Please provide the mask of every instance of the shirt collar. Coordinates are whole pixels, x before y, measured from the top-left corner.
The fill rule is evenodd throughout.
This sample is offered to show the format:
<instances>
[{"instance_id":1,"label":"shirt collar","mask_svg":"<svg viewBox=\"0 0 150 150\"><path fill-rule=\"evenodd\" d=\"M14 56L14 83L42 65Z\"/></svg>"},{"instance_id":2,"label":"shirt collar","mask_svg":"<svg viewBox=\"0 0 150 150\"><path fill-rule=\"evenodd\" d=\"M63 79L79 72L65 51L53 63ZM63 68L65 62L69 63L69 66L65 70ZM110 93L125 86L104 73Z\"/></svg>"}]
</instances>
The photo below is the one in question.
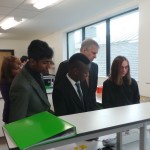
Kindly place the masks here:
<instances>
[{"instance_id":1,"label":"shirt collar","mask_svg":"<svg viewBox=\"0 0 150 150\"><path fill-rule=\"evenodd\" d=\"M71 78L69 77L68 72L66 75L68 79L71 83L73 85L75 85L76 82ZM80 82L79 80L78 82Z\"/></svg>"}]
</instances>

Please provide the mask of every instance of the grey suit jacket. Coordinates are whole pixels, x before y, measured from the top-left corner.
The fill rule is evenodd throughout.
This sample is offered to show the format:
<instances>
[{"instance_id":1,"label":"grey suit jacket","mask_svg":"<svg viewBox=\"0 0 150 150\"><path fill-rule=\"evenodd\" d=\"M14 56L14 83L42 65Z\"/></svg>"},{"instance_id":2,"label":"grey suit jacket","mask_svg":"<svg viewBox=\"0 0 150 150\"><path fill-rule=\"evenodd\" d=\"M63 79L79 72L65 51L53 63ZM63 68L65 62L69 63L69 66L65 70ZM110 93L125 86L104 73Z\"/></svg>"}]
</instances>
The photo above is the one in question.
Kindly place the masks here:
<instances>
[{"instance_id":1,"label":"grey suit jacket","mask_svg":"<svg viewBox=\"0 0 150 150\"><path fill-rule=\"evenodd\" d=\"M25 66L17 76L16 76L11 85L9 96L10 96L10 105L9 122L10 122L24 118L43 111L50 111L50 104L46 95L41 88L37 82L26 69Z\"/></svg>"}]
</instances>

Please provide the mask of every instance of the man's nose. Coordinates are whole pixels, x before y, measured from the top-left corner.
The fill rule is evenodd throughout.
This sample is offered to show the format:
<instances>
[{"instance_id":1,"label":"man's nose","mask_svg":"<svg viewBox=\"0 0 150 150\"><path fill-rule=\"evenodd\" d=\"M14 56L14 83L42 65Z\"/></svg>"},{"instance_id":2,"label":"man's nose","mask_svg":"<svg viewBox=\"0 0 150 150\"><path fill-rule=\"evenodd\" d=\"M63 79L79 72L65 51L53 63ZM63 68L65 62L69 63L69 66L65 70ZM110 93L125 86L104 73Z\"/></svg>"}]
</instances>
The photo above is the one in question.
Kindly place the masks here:
<instances>
[{"instance_id":1,"label":"man's nose","mask_svg":"<svg viewBox=\"0 0 150 150\"><path fill-rule=\"evenodd\" d=\"M95 53L94 58L96 58L96 54Z\"/></svg>"},{"instance_id":2,"label":"man's nose","mask_svg":"<svg viewBox=\"0 0 150 150\"><path fill-rule=\"evenodd\" d=\"M51 63L49 63L45 66L49 69L51 68Z\"/></svg>"}]
</instances>

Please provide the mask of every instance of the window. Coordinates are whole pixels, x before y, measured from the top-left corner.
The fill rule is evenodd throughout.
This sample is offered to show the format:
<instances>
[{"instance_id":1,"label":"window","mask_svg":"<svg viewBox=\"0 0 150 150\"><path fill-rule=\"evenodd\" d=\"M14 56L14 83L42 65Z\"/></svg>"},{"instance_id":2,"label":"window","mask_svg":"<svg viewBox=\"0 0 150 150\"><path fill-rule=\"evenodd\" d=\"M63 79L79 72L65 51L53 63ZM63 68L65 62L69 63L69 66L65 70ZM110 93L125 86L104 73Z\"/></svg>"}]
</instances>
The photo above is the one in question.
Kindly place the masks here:
<instances>
[{"instance_id":1,"label":"window","mask_svg":"<svg viewBox=\"0 0 150 150\"><path fill-rule=\"evenodd\" d=\"M75 31L74 31L68 34L68 40L67 38L68 42L68 57L69 59L71 55L72 56L75 52L76 53L80 52L80 49L82 41L82 30L80 29Z\"/></svg>"},{"instance_id":2,"label":"window","mask_svg":"<svg viewBox=\"0 0 150 150\"><path fill-rule=\"evenodd\" d=\"M97 58L93 61L98 64L99 72L98 76L99 75L100 76L104 76L105 78L106 74L106 23L104 20L103 22L92 25L85 27L85 38L91 38L98 42L100 46L100 50L98 54L97 53Z\"/></svg>"},{"instance_id":3,"label":"window","mask_svg":"<svg viewBox=\"0 0 150 150\"><path fill-rule=\"evenodd\" d=\"M80 29L67 33L68 49L68 58L73 54L80 51L81 41L87 38L91 38L95 40L99 43L100 47L100 50L97 56L97 58L93 61L98 64L99 68L99 77L106 77L110 72L110 67L113 60L116 56L120 55L124 55L129 61L131 69L131 76L137 80L138 80L138 40L139 20L139 16L138 9L133 10L107 19L91 25L83 27Z\"/></svg>"},{"instance_id":4,"label":"window","mask_svg":"<svg viewBox=\"0 0 150 150\"><path fill-rule=\"evenodd\" d=\"M127 14L116 17L110 20L110 47L110 53L111 51L110 58L112 64L113 59L118 55L122 55L128 58L130 64L131 72L131 76L135 78L137 81L138 77L138 27L139 29L138 22L138 16L139 16L138 12L131 13Z\"/></svg>"}]
</instances>

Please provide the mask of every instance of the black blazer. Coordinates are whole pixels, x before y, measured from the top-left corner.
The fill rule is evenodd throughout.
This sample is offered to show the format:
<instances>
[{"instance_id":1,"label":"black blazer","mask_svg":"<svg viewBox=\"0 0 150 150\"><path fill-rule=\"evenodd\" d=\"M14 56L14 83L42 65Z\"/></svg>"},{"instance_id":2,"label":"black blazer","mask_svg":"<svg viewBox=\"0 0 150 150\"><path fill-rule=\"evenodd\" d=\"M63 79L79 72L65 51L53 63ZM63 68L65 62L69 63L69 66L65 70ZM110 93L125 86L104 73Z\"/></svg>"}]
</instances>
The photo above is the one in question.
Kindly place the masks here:
<instances>
[{"instance_id":1,"label":"black blazer","mask_svg":"<svg viewBox=\"0 0 150 150\"><path fill-rule=\"evenodd\" d=\"M89 87L86 82L85 80L82 84L81 82L81 85L82 91L85 98L86 104L86 111L98 110L98 106L96 102L96 91L98 79L98 65L96 63L92 62L91 61L91 65L89 73ZM54 89L55 91L55 86L62 80L63 80L68 72L69 64L68 60L61 62L58 68L55 79L54 85Z\"/></svg>"},{"instance_id":2,"label":"black blazer","mask_svg":"<svg viewBox=\"0 0 150 150\"><path fill-rule=\"evenodd\" d=\"M98 65L95 63L91 62L91 65L89 73L89 86L88 86L86 81L85 81L82 83L81 84L82 90L84 94L86 101L86 105L87 111L90 111L99 109L97 104L96 101L96 92L98 80Z\"/></svg>"},{"instance_id":3,"label":"black blazer","mask_svg":"<svg viewBox=\"0 0 150 150\"><path fill-rule=\"evenodd\" d=\"M109 108L123 106L127 105L136 104L140 102L140 97L138 85L135 79L131 78L131 85L124 84L119 86L115 84L110 80L108 79L104 81L103 85L102 102L103 108Z\"/></svg>"},{"instance_id":4,"label":"black blazer","mask_svg":"<svg viewBox=\"0 0 150 150\"><path fill-rule=\"evenodd\" d=\"M4 102L3 116L3 120L5 123L9 123L8 119L9 117L9 109L10 105L9 92L11 84L12 83L10 83L6 81L1 81L0 84L0 88L1 92Z\"/></svg>"},{"instance_id":5,"label":"black blazer","mask_svg":"<svg viewBox=\"0 0 150 150\"><path fill-rule=\"evenodd\" d=\"M53 90L52 96L53 98L53 102L55 113L58 116L72 114L79 113L87 111L86 110L83 104L79 98L74 88L66 76L63 81L62 79L58 84L57 84Z\"/></svg>"}]
</instances>

